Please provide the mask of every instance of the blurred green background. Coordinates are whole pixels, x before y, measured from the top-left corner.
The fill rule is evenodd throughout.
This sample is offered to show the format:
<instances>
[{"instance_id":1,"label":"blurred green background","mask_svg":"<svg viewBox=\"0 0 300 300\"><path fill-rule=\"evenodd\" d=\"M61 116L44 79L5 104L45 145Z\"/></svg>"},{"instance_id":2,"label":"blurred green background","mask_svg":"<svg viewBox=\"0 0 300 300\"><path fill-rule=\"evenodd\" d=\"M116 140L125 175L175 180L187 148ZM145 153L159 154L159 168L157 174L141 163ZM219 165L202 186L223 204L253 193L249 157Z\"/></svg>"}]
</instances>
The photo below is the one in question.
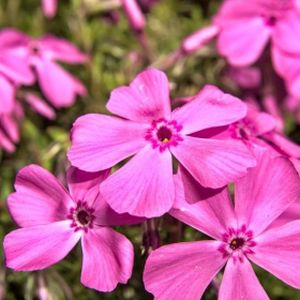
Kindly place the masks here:
<instances>
[{"instance_id":1,"label":"blurred green background","mask_svg":"<svg viewBox=\"0 0 300 300\"><path fill-rule=\"evenodd\" d=\"M149 40L151 58L146 59L144 50L140 46L121 9L116 9L119 19L117 23L109 22L103 0L59 0L58 14L50 21L44 17L41 10L41 0L0 0L0 28L14 27L32 36L38 37L48 32L71 41L91 56L91 61L81 66L64 66L83 81L88 91L88 96L77 100L75 106L57 111L57 119L53 121L47 120L33 112L24 104L26 117L20 125L21 131L21 140L15 153L11 154L0 152L0 187L1 203L0 225L1 237L15 227L8 214L5 203L7 195L12 191L15 174L21 168L30 163L35 163L47 168L60 177L64 177L64 171L68 164L65 155L69 145L69 130L77 117L88 112L99 112L106 113L105 104L112 89L120 85L129 83L139 71L150 65L161 67L165 57L179 46L182 38L196 29L209 23L211 17L219 6L219 1L191 0L163 0L158 2L146 16L147 20L146 32ZM43 272L17 273L5 269L3 263L0 272L0 289L5 292L4 300L37 299L37 289L43 285L52 299L125 299L140 300L153 299L144 290L142 280L143 265L145 260L145 241L147 225L143 225L124 228L118 228L135 244L135 267L133 277L127 285L119 286L114 292L106 294L87 289L80 284L81 252L80 246L73 250L69 256L57 265ZM166 70L171 84L171 91L173 99L194 94L206 83L212 83L224 87L224 83L220 79L220 75L225 65L223 59L219 58L211 47L178 62ZM185 240L203 239L200 234L168 217L164 217L159 220L154 221L159 228L162 244ZM300 292L288 287L269 274L257 269L257 274L272 300L289 299L293 300L300 299ZM202 299L217 299L214 287L210 286ZM295 129L292 124L290 131Z\"/></svg>"}]
</instances>

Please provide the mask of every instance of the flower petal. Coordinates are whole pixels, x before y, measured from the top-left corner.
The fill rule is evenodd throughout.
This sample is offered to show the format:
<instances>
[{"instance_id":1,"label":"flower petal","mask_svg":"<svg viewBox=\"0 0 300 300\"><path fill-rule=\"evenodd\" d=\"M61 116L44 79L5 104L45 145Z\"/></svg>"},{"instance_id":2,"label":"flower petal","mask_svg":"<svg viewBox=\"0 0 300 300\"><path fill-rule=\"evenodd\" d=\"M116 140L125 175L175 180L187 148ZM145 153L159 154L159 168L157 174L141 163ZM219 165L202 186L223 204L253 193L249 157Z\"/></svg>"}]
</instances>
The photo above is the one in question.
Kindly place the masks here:
<instances>
[{"instance_id":1,"label":"flower petal","mask_svg":"<svg viewBox=\"0 0 300 300\"><path fill-rule=\"evenodd\" d=\"M275 46L282 50L291 54L300 54L300 44L293 42L300 39L300 12L295 9L291 9L279 23L278 21L274 29L273 38Z\"/></svg>"},{"instance_id":2,"label":"flower petal","mask_svg":"<svg viewBox=\"0 0 300 300\"><path fill-rule=\"evenodd\" d=\"M82 284L90 288L97 289L95 290L106 292L114 290L118 283L126 283L131 276L132 272L134 255L133 247L130 241L123 235L109 228L103 227L95 230L89 230L84 236L82 240L83 258L81 278Z\"/></svg>"},{"instance_id":3,"label":"flower petal","mask_svg":"<svg viewBox=\"0 0 300 300\"><path fill-rule=\"evenodd\" d=\"M235 299L252 300L256 299L263 300L269 300L269 298L265 291L261 285L251 265L245 257L242 262L238 260L229 259L226 266L224 273L223 279L221 284L219 293L218 300L230 300Z\"/></svg>"},{"instance_id":4,"label":"flower petal","mask_svg":"<svg viewBox=\"0 0 300 300\"><path fill-rule=\"evenodd\" d=\"M289 223L283 226L272 229L266 231L255 239L256 244L253 254L249 254L249 258L258 265L271 273L292 287L299 289L300 287L300 221L289 222Z\"/></svg>"},{"instance_id":5,"label":"flower petal","mask_svg":"<svg viewBox=\"0 0 300 300\"><path fill-rule=\"evenodd\" d=\"M68 212L68 210L74 203L64 188L52 174L46 170L36 165L29 165L20 170L17 175L15 185L16 192L10 195L8 199L8 205L10 213L19 226L25 227L29 226L42 225L66 219Z\"/></svg>"},{"instance_id":6,"label":"flower petal","mask_svg":"<svg viewBox=\"0 0 300 300\"><path fill-rule=\"evenodd\" d=\"M99 192L99 187L101 182L103 181L109 176L110 170L106 170L98 172L86 172L79 169L71 166L67 172L67 180L68 186L70 193L75 200L80 201L85 200L86 194L92 190L94 191L92 202L96 198Z\"/></svg>"},{"instance_id":7,"label":"flower petal","mask_svg":"<svg viewBox=\"0 0 300 300\"><path fill-rule=\"evenodd\" d=\"M235 122L246 116L247 110L247 106L239 99L223 92L214 86L208 85L202 90L191 100L186 104L172 113L172 119L176 120L183 127L180 133L188 134L212 127L217 127L227 125Z\"/></svg>"},{"instance_id":8,"label":"flower petal","mask_svg":"<svg viewBox=\"0 0 300 300\"><path fill-rule=\"evenodd\" d=\"M265 23L264 19L260 17L253 17L249 18L245 18L241 20L233 21L229 23L220 30L218 39L217 44L220 54L226 57L230 64L237 66L245 66L250 65L258 59L267 43L269 39L271 34L271 30Z\"/></svg>"},{"instance_id":9,"label":"flower petal","mask_svg":"<svg viewBox=\"0 0 300 300\"><path fill-rule=\"evenodd\" d=\"M151 253L146 262L143 278L146 290L152 293L157 300L199 300L210 282L223 266L226 261L218 250L220 243L215 241L202 241L198 242L178 243L161 247Z\"/></svg>"},{"instance_id":10,"label":"flower petal","mask_svg":"<svg viewBox=\"0 0 300 300\"><path fill-rule=\"evenodd\" d=\"M192 185L187 185L186 179L182 182L180 179L180 174L175 177L175 186L176 190L175 203L173 207L169 213L175 218L216 239L222 239L222 234L231 226L236 225L232 203L229 197L227 188L217 191L217 193L204 200L199 201L201 197L201 188L199 191L196 186L189 189ZM190 205L186 200L186 196L198 199L198 202Z\"/></svg>"},{"instance_id":11,"label":"flower petal","mask_svg":"<svg viewBox=\"0 0 300 300\"><path fill-rule=\"evenodd\" d=\"M147 143L145 137L147 126L133 122L127 121L119 118L98 114L87 114L77 119L72 128L72 145L68 153L68 157L72 164L73 165L85 171L94 172L106 169L134 154L144 147Z\"/></svg>"},{"instance_id":12,"label":"flower petal","mask_svg":"<svg viewBox=\"0 0 300 300\"><path fill-rule=\"evenodd\" d=\"M80 201L84 200L95 210L94 214L95 218L95 223L102 226L116 226L142 223L145 219L143 218L135 217L128 214L119 214L114 211L106 202L101 195L99 191L99 187L102 182L108 177L110 170L106 170L92 173L88 172L82 171L74 167L70 167L67 173L68 183L69 189L71 194L75 200Z\"/></svg>"},{"instance_id":13,"label":"flower petal","mask_svg":"<svg viewBox=\"0 0 300 300\"><path fill-rule=\"evenodd\" d=\"M117 171L101 184L100 191L105 200L116 212L121 213L127 212L133 215L149 217L159 216L169 211L174 202L174 187L172 169L172 158L169 151L160 152L158 149L154 149L149 145L144 148L123 167Z\"/></svg>"},{"instance_id":14,"label":"flower petal","mask_svg":"<svg viewBox=\"0 0 300 300\"><path fill-rule=\"evenodd\" d=\"M56 263L65 257L76 244L79 240L81 235L81 231L75 233L73 228L70 225L70 221L62 221L49 224L18 229L6 235L3 243L6 260L6 266L17 271L31 271L44 269Z\"/></svg>"},{"instance_id":15,"label":"flower petal","mask_svg":"<svg viewBox=\"0 0 300 300\"><path fill-rule=\"evenodd\" d=\"M4 76L0 75L0 87L1 85L0 92L0 114L2 114L11 113L14 107L15 101L15 89L14 87Z\"/></svg>"},{"instance_id":16,"label":"flower petal","mask_svg":"<svg viewBox=\"0 0 300 300\"><path fill-rule=\"evenodd\" d=\"M254 236L260 233L266 228L294 202L300 198L300 183L299 177L291 162L287 159L280 157L272 158L268 151L262 151L257 154L257 166L249 170L248 174L244 177L236 182L235 187L235 210L240 224L245 224L248 229L254 231Z\"/></svg>"},{"instance_id":17,"label":"flower petal","mask_svg":"<svg viewBox=\"0 0 300 300\"><path fill-rule=\"evenodd\" d=\"M134 121L147 122L163 118L169 119L170 113L169 84L165 74L157 69L148 69L137 76L130 85L129 87L126 86L120 87L112 91L110 98L107 104L107 109L111 112L115 114Z\"/></svg>"},{"instance_id":18,"label":"flower petal","mask_svg":"<svg viewBox=\"0 0 300 300\"><path fill-rule=\"evenodd\" d=\"M220 188L246 174L247 168L255 166L255 159L246 146L242 142L234 140L203 139L189 136L185 136L183 141L179 143L176 147L171 148L171 151L178 160L203 187Z\"/></svg>"},{"instance_id":19,"label":"flower petal","mask_svg":"<svg viewBox=\"0 0 300 300\"><path fill-rule=\"evenodd\" d=\"M44 94L47 98L54 106L58 108L71 106L74 103L78 89L77 85L78 81L70 74L67 72L60 66L52 62L47 60L42 60L40 59L35 61L35 67L37 71L39 81L42 90ZM61 88L63 85L63 89Z\"/></svg>"}]
</instances>

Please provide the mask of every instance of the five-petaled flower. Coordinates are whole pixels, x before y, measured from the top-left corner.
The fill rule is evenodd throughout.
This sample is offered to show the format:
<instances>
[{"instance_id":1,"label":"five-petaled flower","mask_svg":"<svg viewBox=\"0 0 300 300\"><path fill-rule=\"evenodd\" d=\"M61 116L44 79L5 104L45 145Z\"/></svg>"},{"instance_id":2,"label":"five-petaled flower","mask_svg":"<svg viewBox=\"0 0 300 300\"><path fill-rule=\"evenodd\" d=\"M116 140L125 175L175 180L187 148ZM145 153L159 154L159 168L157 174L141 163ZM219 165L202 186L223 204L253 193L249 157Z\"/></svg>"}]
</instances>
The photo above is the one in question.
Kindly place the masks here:
<instances>
[{"instance_id":1,"label":"five-petaled flower","mask_svg":"<svg viewBox=\"0 0 300 300\"><path fill-rule=\"evenodd\" d=\"M208 241L187 242L163 246L152 252L147 260L144 272L144 281L146 289L155 295L155 299L160 300L198 300L202 295L210 282L226 264L218 299L226 300L243 299L248 300L269 299L259 282L250 264L249 260L267 270L286 283L296 288L300 288L300 221L296 219L273 229L272 224L300 195L300 183L298 175L290 162L283 157L270 158L268 152L261 152L257 155L258 159L258 166L251 169L245 177L237 181L235 185L235 201L234 209L226 188L205 200L192 203L200 198L196 183L193 190L186 191L185 181L177 180L177 196L175 206L170 212L172 216L215 239ZM185 201L185 197L190 201L192 205ZM181 172L178 178L184 174Z\"/></svg>"},{"instance_id":2,"label":"five-petaled flower","mask_svg":"<svg viewBox=\"0 0 300 300\"><path fill-rule=\"evenodd\" d=\"M29 165L18 172L15 185L16 191L8 199L8 205L11 215L18 225L22 227L7 234L4 240L4 249L7 267L11 268L17 271L29 271L45 269L63 259L80 240L83 254L81 281L85 286L101 291L112 291L118 283L126 283L131 276L134 256L133 247L131 243L126 237L110 228L110 226L140 223L141 219L126 214L120 215L114 212L99 195L98 186L108 175L108 170L95 173L87 173L71 167L68 172L68 193L53 175L46 170L36 165Z\"/></svg>"},{"instance_id":3,"label":"five-petaled flower","mask_svg":"<svg viewBox=\"0 0 300 300\"><path fill-rule=\"evenodd\" d=\"M246 174L248 167L252 167L255 163L255 159L247 148L242 142L235 140L219 140L199 135L195 138L192 134L209 128L227 125L235 122L245 117L247 110L246 105L231 95L225 94L215 87L207 86L187 104L171 112L168 81L164 73L155 69L149 69L139 74L130 85L117 88L111 94L107 107L112 113L117 114L120 118L98 114L87 114L77 119L72 130L72 146L68 153L68 157L73 165L85 171L94 172L108 168L131 156L135 155L129 162L114 173L100 185L100 190L104 198L114 210L120 213L128 212L132 215L150 217L159 216L169 211L174 202L175 192L173 177L172 155L191 173L202 186L212 188L219 188Z\"/></svg>"}]
</instances>

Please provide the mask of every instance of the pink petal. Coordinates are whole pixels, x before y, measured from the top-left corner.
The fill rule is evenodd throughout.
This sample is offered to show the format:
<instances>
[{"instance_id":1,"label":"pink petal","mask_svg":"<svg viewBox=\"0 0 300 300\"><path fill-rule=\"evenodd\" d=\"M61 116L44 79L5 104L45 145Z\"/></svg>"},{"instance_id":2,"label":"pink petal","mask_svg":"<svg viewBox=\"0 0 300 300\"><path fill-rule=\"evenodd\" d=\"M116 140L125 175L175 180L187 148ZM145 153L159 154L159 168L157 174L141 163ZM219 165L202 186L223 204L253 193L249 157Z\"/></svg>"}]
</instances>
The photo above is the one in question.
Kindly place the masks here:
<instances>
[{"instance_id":1,"label":"pink petal","mask_svg":"<svg viewBox=\"0 0 300 300\"><path fill-rule=\"evenodd\" d=\"M4 114L1 119L0 122L1 125L0 125L3 129L8 137L15 143L19 142L20 136L19 128L18 123L22 117L16 115L16 116L18 119L18 120L11 114ZM14 110L15 110L14 113L18 113L16 112L18 108L15 105Z\"/></svg>"},{"instance_id":2,"label":"pink petal","mask_svg":"<svg viewBox=\"0 0 300 300\"><path fill-rule=\"evenodd\" d=\"M151 146L147 146L137 154L123 167L114 173L100 185L100 192L105 200L116 212L121 213L129 212L132 215L139 216L152 217L159 216L169 211L174 202L174 187L172 169L172 159L171 154L167 151L161 152L157 149L153 149Z\"/></svg>"},{"instance_id":3,"label":"pink petal","mask_svg":"<svg viewBox=\"0 0 300 300\"><path fill-rule=\"evenodd\" d=\"M13 85L4 77L0 74L0 114L10 113L13 110L15 102L15 89Z\"/></svg>"},{"instance_id":4,"label":"pink petal","mask_svg":"<svg viewBox=\"0 0 300 300\"><path fill-rule=\"evenodd\" d=\"M0 58L0 72L16 83L21 84L29 85L33 84L35 79L33 74L30 68L28 59L26 57L22 57L13 53L13 51L7 50L3 51L1 51Z\"/></svg>"},{"instance_id":5,"label":"pink petal","mask_svg":"<svg viewBox=\"0 0 300 300\"><path fill-rule=\"evenodd\" d=\"M235 299L252 300L256 299L263 300L269 300L268 296L258 280L251 265L248 260L244 257L243 261L230 259L228 261L225 269L223 279L220 288L219 293L218 300L231 300Z\"/></svg>"},{"instance_id":6,"label":"pink petal","mask_svg":"<svg viewBox=\"0 0 300 300\"><path fill-rule=\"evenodd\" d=\"M67 40L50 35L47 35L40 39L40 41L45 48L45 50L51 52L51 58L54 60L58 60L71 64L76 64L85 62L88 58L88 56L82 52L74 45L68 41Z\"/></svg>"},{"instance_id":7,"label":"pink petal","mask_svg":"<svg viewBox=\"0 0 300 300\"><path fill-rule=\"evenodd\" d=\"M73 165L83 170L93 172L106 169L112 166L137 152L147 144L145 137L147 129L146 125L128 121L119 118L98 114L87 114L77 119L72 128L72 145L68 153L68 157L72 164Z\"/></svg>"},{"instance_id":8,"label":"pink petal","mask_svg":"<svg viewBox=\"0 0 300 300\"><path fill-rule=\"evenodd\" d=\"M29 37L22 32L19 31L13 28L5 28L0 31L0 48L4 49L17 47L18 46L26 44L29 40Z\"/></svg>"},{"instance_id":9,"label":"pink petal","mask_svg":"<svg viewBox=\"0 0 300 300\"><path fill-rule=\"evenodd\" d=\"M270 37L271 30L265 23L264 19L260 17L255 17L251 18L247 18L230 23L220 31L217 45L219 50L220 54L226 57L230 64L237 66L245 66L249 65L253 63L258 59L267 43Z\"/></svg>"},{"instance_id":10,"label":"pink petal","mask_svg":"<svg viewBox=\"0 0 300 300\"><path fill-rule=\"evenodd\" d=\"M132 82L129 87L125 86L114 89L107 104L107 109L115 114L134 121L147 122L163 118L169 119L170 113L169 84L165 74L159 70L153 69L148 69L137 76Z\"/></svg>"},{"instance_id":11,"label":"pink petal","mask_svg":"<svg viewBox=\"0 0 300 300\"><path fill-rule=\"evenodd\" d=\"M280 151L281 151L286 155L290 157L296 158L300 158L300 146L294 143L285 136L279 133L275 132L268 134L265 138L270 141L276 146L277 146Z\"/></svg>"},{"instance_id":12,"label":"pink petal","mask_svg":"<svg viewBox=\"0 0 300 300\"><path fill-rule=\"evenodd\" d=\"M161 247L151 253L146 262L143 278L146 290L153 294L156 300L199 300L207 287L211 281L223 266L225 264L225 260L222 255L218 250L220 243L215 241L201 241L199 242L178 243Z\"/></svg>"},{"instance_id":13,"label":"pink petal","mask_svg":"<svg viewBox=\"0 0 300 300\"><path fill-rule=\"evenodd\" d=\"M138 32L143 30L146 24L146 21L143 13L139 5L136 0L122 0L121 2L125 13L131 26L134 30Z\"/></svg>"},{"instance_id":14,"label":"pink petal","mask_svg":"<svg viewBox=\"0 0 300 300\"><path fill-rule=\"evenodd\" d=\"M213 127L217 127L227 125L235 122L246 116L247 108L243 102L237 98L225 93L213 86L207 86L197 94L193 99L183 106L172 113L172 119L176 120L183 128L181 132L184 134L188 134L205 129Z\"/></svg>"},{"instance_id":15,"label":"pink petal","mask_svg":"<svg viewBox=\"0 0 300 300\"><path fill-rule=\"evenodd\" d=\"M278 22L274 28L273 39L275 45L282 50L288 52L292 54L300 54L300 45L294 42L300 39L300 11L293 9L288 12L282 20Z\"/></svg>"},{"instance_id":16,"label":"pink petal","mask_svg":"<svg viewBox=\"0 0 300 300\"><path fill-rule=\"evenodd\" d=\"M66 219L68 213L68 209L72 207L74 203L64 188L52 174L46 170L36 165L29 165L20 170L17 175L15 185L16 192L10 195L8 199L8 205L10 213L19 226L29 226L42 225Z\"/></svg>"},{"instance_id":17,"label":"pink petal","mask_svg":"<svg viewBox=\"0 0 300 300\"><path fill-rule=\"evenodd\" d=\"M68 186L70 193L74 199L78 201L82 201L85 197L88 192L95 189L94 194L95 194L92 200L93 202L95 197L96 198L99 192L99 187L100 183L104 181L108 176L111 170L106 170L98 172L86 172L79 169L71 166L67 172L67 178Z\"/></svg>"},{"instance_id":18,"label":"pink petal","mask_svg":"<svg viewBox=\"0 0 300 300\"><path fill-rule=\"evenodd\" d=\"M15 151L15 146L1 129L0 127L0 148L1 148L8 152L9 153L11 153Z\"/></svg>"},{"instance_id":19,"label":"pink petal","mask_svg":"<svg viewBox=\"0 0 300 300\"><path fill-rule=\"evenodd\" d=\"M76 88L77 81L72 75L67 72L60 66L50 61L46 60L38 60L35 64L35 68L36 68L40 85L42 90L44 94L47 98L54 106L58 108L71 106L74 102L76 97L77 91L77 86Z\"/></svg>"},{"instance_id":20,"label":"pink petal","mask_svg":"<svg viewBox=\"0 0 300 300\"><path fill-rule=\"evenodd\" d=\"M219 188L233 181L246 174L248 168L255 165L255 159L246 146L241 141L229 140L205 139L185 136L183 141L171 149L173 154L178 160L203 187Z\"/></svg>"},{"instance_id":21,"label":"pink petal","mask_svg":"<svg viewBox=\"0 0 300 300\"><path fill-rule=\"evenodd\" d=\"M102 227L96 230L91 230L86 234L84 236L82 240L83 258L81 278L81 282L86 286L101 291L106 292L114 290L119 282L122 283L127 283L128 279L131 277L133 265L134 253L133 247L130 241L123 235L109 228Z\"/></svg>"},{"instance_id":22,"label":"pink petal","mask_svg":"<svg viewBox=\"0 0 300 300\"><path fill-rule=\"evenodd\" d=\"M57 0L42 0L42 5L43 13L44 13L46 17L51 18L55 16L57 8Z\"/></svg>"},{"instance_id":23,"label":"pink petal","mask_svg":"<svg viewBox=\"0 0 300 300\"><path fill-rule=\"evenodd\" d=\"M201 189L199 190L194 186L191 191L185 181L181 182L179 175L176 176L175 184L176 190L175 204L169 213L175 218L216 239L222 239L222 234L231 226L236 226L235 218L231 200L230 200L227 188L225 188L214 195L205 200L201 200ZM186 200L185 195L198 199L198 202L194 204L189 204Z\"/></svg>"},{"instance_id":24,"label":"pink petal","mask_svg":"<svg viewBox=\"0 0 300 300\"><path fill-rule=\"evenodd\" d=\"M85 201L95 210L94 214L95 218L95 222L99 225L104 226L116 226L134 224L138 224L144 221L144 218L135 217L128 214L119 214L114 211L110 207L102 197L99 192L99 185L108 177L110 170L106 170L92 173L88 172L82 171L74 167L70 167L67 173L67 177L68 185L70 192L73 198L78 201Z\"/></svg>"},{"instance_id":25,"label":"pink petal","mask_svg":"<svg viewBox=\"0 0 300 300\"><path fill-rule=\"evenodd\" d=\"M188 36L182 41L181 48L185 53L189 54L199 50L206 44L210 42L218 33L219 32L219 28L215 25L211 25L200 29L193 33Z\"/></svg>"},{"instance_id":26,"label":"pink petal","mask_svg":"<svg viewBox=\"0 0 300 300\"><path fill-rule=\"evenodd\" d=\"M300 220L291 222L281 227L279 227L266 231L255 239L256 245L254 249L254 253L249 255L249 258L258 265L265 269L292 287L299 289L300 287Z\"/></svg>"},{"instance_id":27,"label":"pink petal","mask_svg":"<svg viewBox=\"0 0 300 300\"><path fill-rule=\"evenodd\" d=\"M56 115L54 110L43 100L39 97L33 93L26 93L25 95L25 99L27 103L31 106L32 109L41 115L51 120L55 119Z\"/></svg>"},{"instance_id":28,"label":"pink petal","mask_svg":"<svg viewBox=\"0 0 300 300\"><path fill-rule=\"evenodd\" d=\"M272 116L269 114L249 109L248 112L249 112L247 118L253 125L256 135L257 135L259 136L276 129L276 119Z\"/></svg>"},{"instance_id":29,"label":"pink petal","mask_svg":"<svg viewBox=\"0 0 300 300\"><path fill-rule=\"evenodd\" d=\"M271 158L268 151L257 153L257 166L249 170L248 174L244 177L236 182L235 187L235 208L240 224L245 224L248 229L254 231L254 236L259 234L266 228L294 202L300 197L300 182L299 177L291 162L282 157Z\"/></svg>"},{"instance_id":30,"label":"pink petal","mask_svg":"<svg viewBox=\"0 0 300 300\"><path fill-rule=\"evenodd\" d=\"M6 266L17 271L31 271L44 269L56 263L65 257L76 244L79 241L81 234L79 230L76 234L73 228L70 227L70 221L61 221L44 225L28 227L15 230L5 236L4 243L3 245L6 259Z\"/></svg>"}]
</instances>

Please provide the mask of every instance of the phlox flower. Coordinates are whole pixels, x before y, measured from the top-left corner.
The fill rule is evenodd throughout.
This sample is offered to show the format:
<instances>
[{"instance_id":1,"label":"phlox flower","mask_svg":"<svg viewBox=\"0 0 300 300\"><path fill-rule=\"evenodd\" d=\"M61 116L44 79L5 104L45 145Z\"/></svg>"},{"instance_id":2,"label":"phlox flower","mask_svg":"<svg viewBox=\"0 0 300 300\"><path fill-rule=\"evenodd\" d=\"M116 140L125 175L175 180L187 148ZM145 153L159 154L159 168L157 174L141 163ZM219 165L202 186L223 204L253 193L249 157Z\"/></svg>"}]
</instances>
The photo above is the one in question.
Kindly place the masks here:
<instances>
[{"instance_id":1,"label":"phlox flower","mask_svg":"<svg viewBox=\"0 0 300 300\"><path fill-rule=\"evenodd\" d=\"M10 195L8 199L8 207L13 218L21 228L15 230L6 235L4 239L4 249L6 261L6 266L17 271L29 271L45 269L63 259L80 240L83 254L81 281L83 285L101 291L112 291L118 283L126 283L130 277L132 272L134 251L132 244L126 237L110 228L110 226L137 223L141 220L127 215L119 215L110 209L99 194L98 187L99 183L107 177L108 171L93 173L82 172L75 168L69 168L68 174L68 192L53 175L46 170L36 165L29 165L18 172L15 184L16 192Z\"/></svg>"},{"instance_id":2,"label":"phlox flower","mask_svg":"<svg viewBox=\"0 0 300 300\"><path fill-rule=\"evenodd\" d=\"M252 64L259 58L268 42L271 41L271 47L272 51L277 51L277 49L283 49L286 51L290 50L295 51L295 47L300 48L294 45L298 35L298 28L300 28L300 13L297 7L295 0L255 0L246 2L242 0L226 0L221 7L214 19L214 23L219 29L217 44L219 52L226 57L231 64L238 66L244 66Z\"/></svg>"},{"instance_id":3,"label":"phlox flower","mask_svg":"<svg viewBox=\"0 0 300 300\"><path fill-rule=\"evenodd\" d=\"M36 77L43 93L52 105L57 108L67 107L73 104L77 95L84 95L86 92L85 88L81 82L67 71L66 71L57 63L58 61L70 64L76 64L85 62L88 57L67 40L50 35L34 39L14 29L4 29L0 34L0 44L2 39L5 50L14 55L14 57L25 60L28 67L32 67L34 69Z\"/></svg>"},{"instance_id":4,"label":"phlox flower","mask_svg":"<svg viewBox=\"0 0 300 300\"><path fill-rule=\"evenodd\" d=\"M172 155L205 187L219 188L245 174L248 167L255 165L255 159L241 141L212 139L190 136L194 132L235 122L246 115L246 105L231 95L225 94L215 87L207 86L188 104L171 112L168 81L164 73L155 69L149 69L139 74L129 86L123 86L113 90L107 105L108 110L120 117L116 117L99 114L87 114L77 119L72 128L72 144L67 156L73 165L83 170L92 172L102 170L112 166L129 157L135 156L100 185L100 191L104 198L114 210L120 213L128 212L133 215L150 217L162 215L170 209L174 201L174 191Z\"/></svg>"},{"instance_id":5,"label":"phlox flower","mask_svg":"<svg viewBox=\"0 0 300 300\"><path fill-rule=\"evenodd\" d=\"M144 281L146 289L153 294L157 300L171 299L176 300L199 300L210 282L225 265L225 269L219 292L218 299L227 300L257 300L270 299L259 282L251 265L250 261L263 268L294 288L300 288L300 220L295 220L274 229L270 228L271 223L294 202L300 197L300 181L296 171L288 160L282 157L270 158L269 153L265 152L258 155L257 166L249 171L246 176L235 183L235 191L234 208L226 188L206 200L190 204L185 201L185 197L195 202L192 198L199 200L201 194L196 185L191 189L181 186L181 180L177 180L177 199L174 207L170 212L172 216L215 239L173 244L164 246L152 252L146 262L144 273Z\"/></svg>"}]
</instances>

